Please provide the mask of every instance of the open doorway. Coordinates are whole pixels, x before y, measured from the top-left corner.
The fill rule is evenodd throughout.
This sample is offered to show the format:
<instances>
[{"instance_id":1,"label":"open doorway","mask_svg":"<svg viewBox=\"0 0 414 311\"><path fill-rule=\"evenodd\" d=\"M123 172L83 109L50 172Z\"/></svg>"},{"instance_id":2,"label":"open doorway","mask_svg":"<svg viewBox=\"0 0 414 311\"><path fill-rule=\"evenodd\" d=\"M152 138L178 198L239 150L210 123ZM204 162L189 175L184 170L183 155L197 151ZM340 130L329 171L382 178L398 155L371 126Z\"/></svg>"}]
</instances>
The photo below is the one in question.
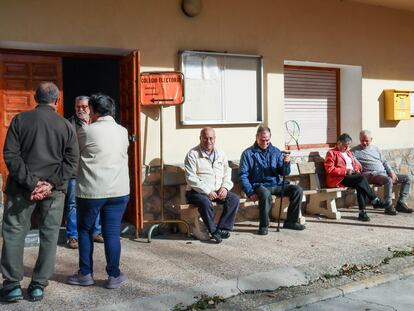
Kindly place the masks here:
<instances>
[{"instance_id":1,"label":"open doorway","mask_svg":"<svg viewBox=\"0 0 414 311\"><path fill-rule=\"evenodd\" d=\"M101 59L81 58L63 57L62 60L63 92L64 110L64 117L67 118L74 114L74 104L76 96L84 95L89 96L96 93L103 93L112 97L116 103L116 118L117 122L120 122L120 107L119 103L120 99L119 66L119 61L116 59Z\"/></svg>"},{"instance_id":2,"label":"open doorway","mask_svg":"<svg viewBox=\"0 0 414 311\"><path fill-rule=\"evenodd\" d=\"M117 107L116 121L127 128L130 140L129 157L131 188L129 205L124 218L138 229L143 227L142 206L142 184L140 143L140 112L139 97L140 55L139 51L125 51L112 54L96 54L53 52L46 51L10 50L4 50L0 49L0 150L2 150L8 127L12 118L18 113L35 108L34 91L40 81L53 81L61 91L61 95L57 105L57 112L69 118L74 112L74 99L80 95L89 95L99 92L107 94L115 100ZM0 151L0 174L4 181L8 173Z\"/></svg>"}]
</instances>

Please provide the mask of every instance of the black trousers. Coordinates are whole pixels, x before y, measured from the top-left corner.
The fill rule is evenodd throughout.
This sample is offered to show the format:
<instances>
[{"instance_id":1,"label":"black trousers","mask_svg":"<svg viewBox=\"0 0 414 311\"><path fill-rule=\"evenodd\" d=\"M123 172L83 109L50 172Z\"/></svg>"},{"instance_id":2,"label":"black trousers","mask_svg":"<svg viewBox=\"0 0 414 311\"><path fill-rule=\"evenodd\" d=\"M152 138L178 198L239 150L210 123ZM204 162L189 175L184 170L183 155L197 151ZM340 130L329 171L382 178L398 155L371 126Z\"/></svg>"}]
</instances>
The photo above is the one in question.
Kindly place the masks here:
<instances>
[{"instance_id":1,"label":"black trousers","mask_svg":"<svg viewBox=\"0 0 414 311\"><path fill-rule=\"evenodd\" d=\"M255 192L258 196L259 202L260 222L259 227L269 227L269 214L271 210L272 202L272 194L280 196L282 192L282 186L272 186L268 187L260 186L255 188ZM286 184L284 187L284 196L289 197L290 203L288 207L287 216L286 222L295 223L298 221L299 214L303 195L303 191L301 187L294 185Z\"/></svg>"},{"instance_id":2,"label":"black trousers","mask_svg":"<svg viewBox=\"0 0 414 311\"><path fill-rule=\"evenodd\" d=\"M215 211L212 205L212 201L208 197L206 194L199 193L193 190L186 192L186 196L188 203L198 206L198 210L202 219L204 223L207 227L210 233L214 233L217 228L227 230L232 230L235 220L236 214L238 210L240 202L239 196L234 193L229 191L225 199L221 200L218 199L213 201L223 205L223 211L219 221L217 225L215 224L214 219Z\"/></svg>"},{"instance_id":3,"label":"black trousers","mask_svg":"<svg viewBox=\"0 0 414 311\"><path fill-rule=\"evenodd\" d=\"M355 189L357 193L357 198L359 210L365 210L366 203L372 201L377 197L375 193L370 186L365 176L358 174L353 175L346 175L341 182L341 184L347 187Z\"/></svg>"}]
</instances>

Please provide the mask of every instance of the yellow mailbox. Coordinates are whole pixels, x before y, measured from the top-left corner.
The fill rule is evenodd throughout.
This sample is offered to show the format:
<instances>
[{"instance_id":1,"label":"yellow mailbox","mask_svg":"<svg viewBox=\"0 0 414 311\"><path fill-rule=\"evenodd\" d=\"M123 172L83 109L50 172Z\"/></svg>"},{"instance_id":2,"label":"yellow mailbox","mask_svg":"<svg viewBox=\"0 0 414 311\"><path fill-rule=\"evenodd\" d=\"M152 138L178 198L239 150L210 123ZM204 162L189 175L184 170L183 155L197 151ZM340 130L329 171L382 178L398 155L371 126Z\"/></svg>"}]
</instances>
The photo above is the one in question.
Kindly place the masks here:
<instances>
[{"instance_id":1,"label":"yellow mailbox","mask_svg":"<svg viewBox=\"0 0 414 311\"><path fill-rule=\"evenodd\" d=\"M409 91L400 90L396 90L390 89L392 90L384 90L385 120L405 120L410 119L410 96Z\"/></svg>"}]
</instances>

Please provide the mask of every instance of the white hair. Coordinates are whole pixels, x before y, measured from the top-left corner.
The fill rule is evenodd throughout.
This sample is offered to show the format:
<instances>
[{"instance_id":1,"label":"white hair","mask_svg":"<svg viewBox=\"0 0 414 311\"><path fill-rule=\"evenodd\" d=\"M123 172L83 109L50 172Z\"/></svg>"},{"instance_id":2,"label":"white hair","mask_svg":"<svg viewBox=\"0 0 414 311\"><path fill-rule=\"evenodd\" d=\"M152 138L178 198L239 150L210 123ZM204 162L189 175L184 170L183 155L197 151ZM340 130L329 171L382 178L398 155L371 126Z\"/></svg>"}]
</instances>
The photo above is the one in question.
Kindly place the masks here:
<instances>
[{"instance_id":1,"label":"white hair","mask_svg":"<svg viewBox=\"0 0 414 311\"><path fill-rule=\"evenodd\" d=\"M370 130L364 129L365 130L361 130L359 134L361 138L361 136L366 136L372 138L372 134Z\"/></svg>"}]
</instances>

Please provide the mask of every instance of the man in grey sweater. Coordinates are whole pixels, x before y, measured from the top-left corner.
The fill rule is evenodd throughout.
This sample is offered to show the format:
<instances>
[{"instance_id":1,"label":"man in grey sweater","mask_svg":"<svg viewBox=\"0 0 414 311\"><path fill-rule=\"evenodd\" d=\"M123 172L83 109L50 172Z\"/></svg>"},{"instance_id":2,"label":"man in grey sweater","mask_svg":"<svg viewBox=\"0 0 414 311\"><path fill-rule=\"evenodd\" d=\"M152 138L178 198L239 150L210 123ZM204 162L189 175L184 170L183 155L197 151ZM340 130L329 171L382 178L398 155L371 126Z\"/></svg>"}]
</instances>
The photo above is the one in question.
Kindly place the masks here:
<instances>
[{"instance_id":1,"label":"man in grey sweater","mask_svg":"<svg viewBox=\"0 0 414 311\"><path fill-rule=\"evenodd\" d=\"M393 184L397 183L401 184L400 188L398 201L395 207L396 211L407 213L411 213L414 211L406 205L410 189L410 185L412 180L411 176L395 173L383 157L378 147L371 144L372 140L372 135L370 131L366 130L362 130L360 133L360 144L351 150L355 157L361 164L363 169L362 174L366 176L369 182L373 184L384 185L384 200L391 208L392 204L392 190Z\"/></svg>"}]
</instances>

